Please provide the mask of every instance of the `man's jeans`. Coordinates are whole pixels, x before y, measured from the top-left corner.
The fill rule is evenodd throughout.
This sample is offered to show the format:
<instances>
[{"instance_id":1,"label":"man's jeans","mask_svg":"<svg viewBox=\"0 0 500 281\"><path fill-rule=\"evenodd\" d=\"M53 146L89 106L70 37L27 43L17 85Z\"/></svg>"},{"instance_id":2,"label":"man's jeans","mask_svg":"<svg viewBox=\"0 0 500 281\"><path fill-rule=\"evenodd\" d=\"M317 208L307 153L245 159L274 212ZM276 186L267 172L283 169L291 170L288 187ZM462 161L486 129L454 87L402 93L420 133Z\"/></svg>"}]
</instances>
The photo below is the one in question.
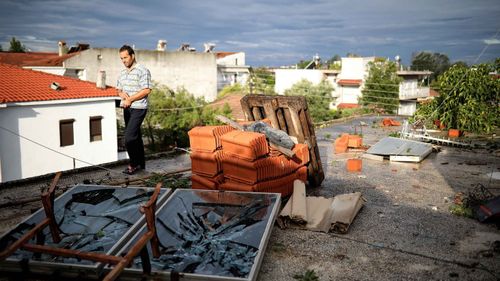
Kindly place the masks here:
<instances>
[{"instance_id":1,"label":"man's jeans","mask_svg":"<svg viewBox=\"0 0 500 281\"><path fill-rule=\"evenodd\" d=\"M144 147L141 130L141 125L146 115L148 109L144 109L124 108L125 132L125 144L130 160L130 166L135 167L139 166L143 169L145 169L145 164Z\"/></svg>"}]
</instances>

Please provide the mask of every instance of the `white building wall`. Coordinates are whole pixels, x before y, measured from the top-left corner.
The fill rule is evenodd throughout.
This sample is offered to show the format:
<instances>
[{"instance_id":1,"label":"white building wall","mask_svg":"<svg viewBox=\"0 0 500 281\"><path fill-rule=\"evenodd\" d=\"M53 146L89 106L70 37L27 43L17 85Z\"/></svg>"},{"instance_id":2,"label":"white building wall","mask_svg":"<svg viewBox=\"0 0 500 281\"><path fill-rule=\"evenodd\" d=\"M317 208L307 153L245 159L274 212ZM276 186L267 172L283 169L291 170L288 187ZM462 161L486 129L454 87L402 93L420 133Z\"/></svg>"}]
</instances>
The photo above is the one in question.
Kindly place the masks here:
<instances>
[{"instance_id":1,"label":"white building wall","mask_svg":"<svg viewBox=\"0 0 500 281\"><path fill-rule=\"evenodd\" d=\"M217 93L217 68L215 54L211 53L167 51L135 50L137 62L147 67L150 71L152 76L152 80L175 90L182 87L192 94L196 97L204 97L206 101L211 101L215 100ZM64 67L69 68L81 68L86 70L86 76L88 81L96 82L97 74L100 70L106 71L106 84L112 86L116 86L119 73L124 67L119 56L119 49L113 48L94 48L82 52L65 60Z\"/></svg>"},{"instance_id":2,"label":"white building wall","mask_svg":"<svg viewBox=\"0 0 500 281\"><path fill-rule=\"evenodd\" d=\"M0 126L26 138L34 141L49 148L43 147L4 130L0 130L0 182L4 182L52 173L90 165L77 160L81 160L94 164L101 164L117 160L117 136L115 102L113 98L105 100L58 104L52 103L8 107L0 108ZM60 147L59 121L65 119L75 119L73 124L74 136L74 145ZM90 116L102 116L101 124L102 128L102 140L90 142L90 135L89 120ZM51 149L72 157L67 157L50 150ZM72 156L76 159L74 166Z\"/></svg>"},{"instance_id":3,"label":"white building wall","mask_svg":"<svg viewBox=\"0 0 500 281\"><path fill-rule=\"evenodd\" d=\"M416 101L400 101L398 111L398 115L412 116L415 113L416 109Z\"/></svg>"},{"instance_id":4,"label":"white building wall","mask_svg":"<svg viewBox=\"0 0 500 281\"><path fill-rule=\"evenodd\" d=\"M319 84L324 79L324 75L321 70L307 69L275 69L275 92L280 95L284 95L285 90L289 89L295 84L300 81L304 79L309 81L315 85Z\"/></svg>"},{"instance_id":5,"label":"white building wall","mask_svg":"<svg viewBox=\"0 0 500 281\"><path fill-rule=\"evenodd\" d=\"M57 75L71 77L76 78L82 80L87 80L86 73L87 72L83 69L70 69L63 67L47 67L31 66L27 66L22 68L34 70Z\"/></svg>"},{"instance_id":6,"label":"white building wall","mask_svg":"<svg viewBox=\"0 0 500 281\"><path fill-rule=\"evenodd\" d=\"M369 69L368 68L368 63L375 61L375 57L356 57L352 58L341 58L342 62L341 71L338 76L338 79L359 79L363 80L367 77Z\"/></svg>"},{"instance_id":7,"label":"white building wall","mask_svg":"<svg viewBox=\"0 0 500 281\"><path fill-rule=\"evenodd\" d=\"M342 98L340 103L352 103L356 104L358 103L358 99L360 95L360 91L358 87L345 86L343 87L342 88Z\"/></svg>"},{"instance_id":8,"label":"white building wall","mask_svg":"<svg viewBox=\"0 0 500 281\"><path fill-rule=\"evenodd\" d=\"M243 52L239 52L237 53L225 56L216 60L217 64L217 65L236 66L244 66L246 62L245 61L245 53Z\"/></svg>"}]
</instances>

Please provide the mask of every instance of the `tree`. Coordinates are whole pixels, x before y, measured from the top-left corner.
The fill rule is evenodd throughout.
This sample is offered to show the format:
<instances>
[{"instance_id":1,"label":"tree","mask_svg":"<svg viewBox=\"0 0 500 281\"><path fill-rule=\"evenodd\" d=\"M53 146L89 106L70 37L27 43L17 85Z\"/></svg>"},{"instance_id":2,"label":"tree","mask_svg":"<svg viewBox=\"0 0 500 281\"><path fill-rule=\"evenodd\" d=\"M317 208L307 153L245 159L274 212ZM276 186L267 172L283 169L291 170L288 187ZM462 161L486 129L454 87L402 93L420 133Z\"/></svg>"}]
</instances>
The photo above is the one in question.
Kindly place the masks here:
<instances>
[{"instance_id":1,"label":"tree","mask_svg":"<svg viewBox=\"0 0 500 281\"><path fill-rule=\"evenodd\" d=\"M453 65L450 66L453 66L457 65L467 68L468 66L469 65L465 62L463 61L457 61L451 64Z\"/></svg>"},{"instance_id":2,"label":"tree","mask_svg":"<svg viewBox=\"0 0 500 281\"><path fill-rule=\"evenodd\" d=\"M230 117L231 110L227 104L221 109L216 109L207 105L203 98L195 98L183 88L174 91L166 87L161 87L155 86L149 95L148 99L150 104L145 121L146 130L149 141L152 146L166 147L168 145L172 145L180 147L187 147L189 144L187 132L194 126L209 125L217 124L215 115L220 114Z\"/></svg>"},{"instance_id":3,"label":"tree","mask_svg":"<svg viewBox=\"0 0 500 281\"><path fill-rule=\"evenodd\" d=\"M219 99L229 95L236 94L242 94L244 95L246 91L245 92L244 86L243 86L239 83L235 83L232 85L227 85L223 87L221 91L217 94L217 99Z\"/></svg>"},{"instance_id":4,"label":"tree","mask_svg":"<svg viewBox=\"0 0 500 281\"><path fill-rule=\"evenodd\" d=\"M22 45L22 43L14 37L13 36L10 42L10 45L9 52L13 52L22 53L26 52L26 49L24 45Z\"/></svg>"},{"instance_id":5,"label":"tree","mask_svg":"<svg viewBox=\"0 0 500 281\"><path fill-rule=\"evenodd\" d=\"M499 126L500 120L497 116L500 116L500 80L489 74L495 67L491 64L482 64L468 68L461 65L457 65L453 66L440 76L438 82L440 89L440 96L436 97L432 103L418 109L415 115L416 117L434 120L439 120L448 128L453 128L466 131L480 133L489 133Z\"/></svg>"},{"instance_id":6,"label":"tree","mask_svg":"<svg viewBox=\"0 0 500 281\"><path fill-rule=\"evenodd\" d=\"M295 84L289 89L285 90L285 95L290 96L305 96L308 104L308 108L313 122L317 122L326 121L333 119L334 113L330 108L330 104L334 99L332 96L332 92L334 89L330 82L325 80L317 85L313 85L310 81L303 79Z\"/></svg>"},{"instance_id":7,"label":"tree","mask_svg":"<svg viewBox=\"0 0 500 281\"><path fill-rule=\"evenodd\" d=\"M439 75L445 72L450 66L450 61L447 55L439 53L432 53L423 51L419 52L413 54L412 58L411 67L412 70L424 71L425 70L432 71L431 78L430 76L431 81L436 79Z\"/></svg>"},{"instance_id":8,"label":"tree","mask_svg":"<svg viewBox=\"0 0 500 281\"><path fill-rule=\"evenodd\" d=\"M361 57L361 56L355 53L353 53L349 52L345 55L350 58Z\"/></svg>"},{"instance_id":9,"label":"tree","mask_svg":"<svg viewBox=\"0 0 500 281\"><path fill-rule=\"evenodd\" d=\"M313 60L301 60L296 64L298 69L303 69L307 67L312 61Z\"/></svg>"},{"instance_id":10,"label":"tree","mask_svg":"<svg viewBox=\"0 0 500 281\"><path fill-rule=\"evenodd\" d=\"M3 49L1 43L0 46L0 52L3 52Z\"/></svg>"},{"instance_id":11,"label":"tree","mask_svg":"<svg viewBox=\"0 0 500 281\"><path fill-rule=\"evenodd\" d=\"M328 69L333 70L340 70L341 68L341 57L337 54L334 55L334 56L326 61L326 63L328 67Z\"/></svg>"},{"instance_id":12,"label":"tree","mask_svg":"<svg viewBox=\"0 0 500 281\"><path fill-rule=\"evenodd\" d=\"M245 92L256 94L275 95L274 87L275 83L275 75L271 72L265 68L250 68L250 76L248 80L246 85Z\"/></svg>"},{"instance_id":13,"label":"tree","mask_svg":"<svg viewBox=\"0 0 500 281\"><path fill-rule=\"evenodd\" d=\"M361 104L368 107L381 108L390 113L396 113L399 105L399 84L402 80L402 78L398 77L396 71L398 70L395 62L386 61L384 62L371 62L368 64L369 70L369 75L365 82L365 86L362 91Z\"/></svg>"}]
</instances>

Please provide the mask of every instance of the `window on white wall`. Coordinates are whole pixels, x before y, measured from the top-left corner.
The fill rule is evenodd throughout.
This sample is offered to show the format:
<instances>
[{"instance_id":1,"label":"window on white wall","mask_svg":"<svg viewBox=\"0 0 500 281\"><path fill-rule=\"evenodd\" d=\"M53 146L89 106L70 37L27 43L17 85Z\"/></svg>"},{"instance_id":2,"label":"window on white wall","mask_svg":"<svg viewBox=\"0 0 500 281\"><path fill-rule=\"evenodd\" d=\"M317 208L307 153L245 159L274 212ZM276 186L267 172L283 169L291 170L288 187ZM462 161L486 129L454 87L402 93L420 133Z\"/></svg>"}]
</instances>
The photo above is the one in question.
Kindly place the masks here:
<instances>
[{"instance_id":1,"label":"window on white wall","mask_svg":"<svg viewBox=\"0 0 500 281\"><path fill-rule=\"evenodd\" d=\"M60 135L60 147L72 145L74 144L74 139L73 124L75 120L73 119L64 119L66 120L61 120L59 121Z\"/></svg>"},{"instance_id":2,"label":"window on white wall","mask_svg":"<svg viewBox=\"0 0 500 281\"><path fill-rule=\"evenodd\" d=\"M94 117L90 117L89 125L90 131L90 140L91 142L95 141L99 141L102 140L102 130L101 121L103 117L101 116L92 116Z\"/></svg>"}]
</instances>

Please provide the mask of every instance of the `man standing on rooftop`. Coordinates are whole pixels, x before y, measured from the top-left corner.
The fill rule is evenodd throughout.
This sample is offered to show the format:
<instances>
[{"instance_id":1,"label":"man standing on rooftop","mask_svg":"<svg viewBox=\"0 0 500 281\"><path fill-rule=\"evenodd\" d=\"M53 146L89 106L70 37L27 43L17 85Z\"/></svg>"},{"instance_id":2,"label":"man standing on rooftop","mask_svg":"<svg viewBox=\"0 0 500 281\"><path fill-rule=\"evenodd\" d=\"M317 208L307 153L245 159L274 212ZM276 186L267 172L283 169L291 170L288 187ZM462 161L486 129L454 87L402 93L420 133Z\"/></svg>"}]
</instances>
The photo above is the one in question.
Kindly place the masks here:
<instances>
[{"instance_id":1,"label":"man standing on rooftop","mask_svg":"<svg viewBox=\"0 0 500 281\"><path fill-rule=\"evenodd\" d=\"M120 73L118 78L117 87L119 91L118 93L121 98L121 107L123 107L125 124L125 144L129 157L129 166L123 172L130 175L134 174L138 171L145 168L144 144L142 140L141 125L146 115L148 106L148 96L151 91L151 75L149 70L136 62L134 49L127 45L123 45L119 51L120 58L125 67Z\"/></svg>"}]
</instances>

